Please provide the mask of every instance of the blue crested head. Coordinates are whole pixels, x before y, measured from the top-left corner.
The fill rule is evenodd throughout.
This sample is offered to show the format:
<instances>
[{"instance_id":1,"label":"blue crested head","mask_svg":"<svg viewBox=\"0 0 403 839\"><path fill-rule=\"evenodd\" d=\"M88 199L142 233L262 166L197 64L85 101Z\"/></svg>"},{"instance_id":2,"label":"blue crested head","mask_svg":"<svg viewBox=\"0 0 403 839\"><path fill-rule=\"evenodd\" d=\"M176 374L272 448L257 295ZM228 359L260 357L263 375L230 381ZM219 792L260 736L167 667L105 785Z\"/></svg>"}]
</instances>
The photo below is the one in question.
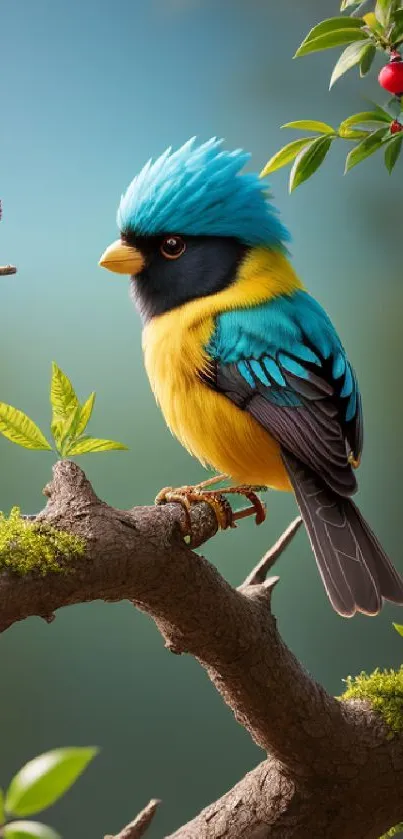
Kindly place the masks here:
<instances>
[{"instance_id":1,"label":"blue crested head","mask_svg":"<svg viewBox=\"0 0 403 839\"><path fill-rule=\"evenodd\" d=\"M283 250L290 237L288 232L279 220L278 213L269 200L269 195L258 175L253 173L239 174L251 155L241 150L227 151L222 148L222 140L212 139L199 146L193 137L175 152L168 148L155 162L149 161L131 183L121 200L117 216L118 227L123 235L152 236L172 232L195 236L233 237L248 245L264 245Z\"/></svg>"}]
</instances>

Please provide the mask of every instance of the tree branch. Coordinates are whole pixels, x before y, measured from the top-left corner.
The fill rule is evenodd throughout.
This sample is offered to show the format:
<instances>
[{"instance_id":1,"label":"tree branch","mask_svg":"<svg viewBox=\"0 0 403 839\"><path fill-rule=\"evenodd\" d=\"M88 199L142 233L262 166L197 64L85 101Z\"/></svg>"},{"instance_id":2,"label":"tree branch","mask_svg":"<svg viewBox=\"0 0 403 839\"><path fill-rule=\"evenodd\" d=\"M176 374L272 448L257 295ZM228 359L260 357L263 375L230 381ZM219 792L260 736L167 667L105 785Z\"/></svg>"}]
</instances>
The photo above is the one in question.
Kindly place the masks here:
<instances>
[{"instance_id":1,"label":"tree branch","mask_svg":"<svg viewBox=\"0 0 403 839\"><path fill-rule=\"evenodd\" d=\"M257 565L244 581L244 587L257 584L262 583L266 580L267 574L292 540L302 524L302 519L299 515L289 526L280 537L276 543L266 553Z\"/></svg>"},{"instance_id":2,"label":"tree branch","mask_svg":"<svg viewBox=\"0 0 403 839\"><path fill-rule=\"evenodd\" d=\"M133 821L119 832L116 836L105 836L105 839L141 839L145 834L153 819L159 804L162 803L157 799L152 799L149 803Z\"/></svg>"},{"instance_id":3,"label":"tree branch","mask_svg":"<svg viewBox=\"0 0 403 839\"><path fill-rule=\"evenodd\" d=\"M37 519L83 538L87 546L85 557L59 557L63 573L17 575L10 570L0 573L0 630L33 614L51 620L56 609L66 605L98 599L109 601L127 599L153 617L169 649L176 653L189 652L199 660L237 718L270 757L222 799L204 811L196 820L174 834L175 839L261 839L274 836L284 839L337 839L374 839L403 818L401 791L403 779L403 737L391 737L382 720L368 705L334 700L308 675L282 641L270 606L275 578L264 581L267 571L300 525L296 521L240 588L235 591L203 557L199 556L184 543L180 529L183 512L179 504L119 511L99 500L80 468L66 460L55 465L53 481L47 486L48 504ZM215 516L208 505L196 504L191 511L194 545L200 545L216 532Z\"/></svg>"}]
</instances>

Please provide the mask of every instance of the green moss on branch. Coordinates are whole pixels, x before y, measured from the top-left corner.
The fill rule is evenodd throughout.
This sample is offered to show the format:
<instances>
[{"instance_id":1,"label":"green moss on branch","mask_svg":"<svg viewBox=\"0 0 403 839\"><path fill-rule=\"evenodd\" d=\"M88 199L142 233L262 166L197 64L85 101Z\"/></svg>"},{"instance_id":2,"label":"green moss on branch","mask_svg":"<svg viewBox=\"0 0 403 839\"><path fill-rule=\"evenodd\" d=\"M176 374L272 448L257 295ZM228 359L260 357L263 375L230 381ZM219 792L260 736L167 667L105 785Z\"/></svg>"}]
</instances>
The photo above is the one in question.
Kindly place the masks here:
<instances>
[{"instance_id":1,"label":"green moss on branch","mask_svg":"<svg viewBox=\"0 0 403 839\"><path fill-rule=\"evenodd\" d=\"M380 713L391 732L399 734L403 732L403 664L398 671L377 669L369 675L364 672L354 677L349 676L346 680L347 689L340 698L344 700L357 699L369 701L374 709Z\"/></svg>"},{"instance_id":2,"label":"green moss on branch","mask_svg":"<svg viewBox=\"0 0 403 839\"><path fill-rule=\"evenodd\" d=\"M76 536L61 530L56 529L45 522L31 522L22 518L19 509L15 506L8 517L0 511L0 570L7 569L19 575L24 575L30 572L35 572L44 576L49 573L67 573L69 560L84 556L85 550L85 541Z\"/></svg>"},{"instance_id":3,"label":"green moss on branch","mask_svg":"<svg viewBox=\"0 0 403 839\"><path fill-rule=\"evenodd\" d=\"M387 833L383 835L380 839L391 839L396 836L401 836L403 831L403 823L400 823L400 824L390 829Z\"/></svg>"}]
</instances>

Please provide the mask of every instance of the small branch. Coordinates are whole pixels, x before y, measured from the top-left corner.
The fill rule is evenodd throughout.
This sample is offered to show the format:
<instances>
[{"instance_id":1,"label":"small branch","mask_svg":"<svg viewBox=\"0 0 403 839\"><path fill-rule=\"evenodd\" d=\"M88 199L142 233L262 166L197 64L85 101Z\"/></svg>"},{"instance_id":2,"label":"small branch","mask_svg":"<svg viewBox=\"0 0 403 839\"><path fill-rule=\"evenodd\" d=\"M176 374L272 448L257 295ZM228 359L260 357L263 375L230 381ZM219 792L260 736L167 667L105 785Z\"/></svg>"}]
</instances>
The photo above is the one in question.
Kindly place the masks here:
<instances>
[{"instance_id":1,"label":"small branch","mask_svg":"<svg viewBox=\"0 0 403 839\"><path fill-rule=\"evenodd\" d=\"M266 553L258 564L247 577L241 587L242 588L263 583L266 579L268 573L290 543L302 524L302 518L299 516L291 523L278 540Z\"/></svg>"},{"instance_id":2,"label":"small branch","mask_svg":"<svg viewBox=\"0 0 403 839\"><path fill-rule=\"evenodd\" d=\"M152 799L149 803L133 821L114 836L105 836L105 839L141 839L145 834L153 819L158 807L161 802L157 799Z\"/></svg>"},{"instance_id":3,"label":"small branch","mask_svg":"<svg viewBox=\"0 0 403 839\"><path fill-rule=\"evenodd\" d=\"M0 266L0 276L16 274L17 270L16 266L9 264L4 266Z\"/></svg>"}]
</instances>

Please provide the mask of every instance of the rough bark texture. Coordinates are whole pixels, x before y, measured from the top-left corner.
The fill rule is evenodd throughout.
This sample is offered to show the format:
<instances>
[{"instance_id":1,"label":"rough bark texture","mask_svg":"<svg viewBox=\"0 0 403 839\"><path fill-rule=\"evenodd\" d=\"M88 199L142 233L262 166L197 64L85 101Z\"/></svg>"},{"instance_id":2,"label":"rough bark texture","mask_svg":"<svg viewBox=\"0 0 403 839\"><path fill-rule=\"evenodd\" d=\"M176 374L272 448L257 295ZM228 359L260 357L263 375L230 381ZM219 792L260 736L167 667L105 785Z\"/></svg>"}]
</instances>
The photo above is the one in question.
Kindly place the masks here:
<instances>
[{"instance_id":1,"label":"rough bark texture","mask_svg":"<svg viewBox=\"0 0 403 839\"><path fill-rule=\"evenodd\" d=\"M64 461L56 465L52 482L45 491L50 500L38 519L85 538L88 547L84 557L65 560L65 573L21 576L6 570L0 574L0 631L33 614L50 621L58 607L98 599L113 601L127 599L153 617L170 650L176 653L188 652L198 659L237 718L269 757L220 800L170 837L174 839L278 839L375 839L403 818L403 736L391 736L380 716L363 703L335 701L305 671L280 638L271 608L272 589L279 578L264 579L274 560L290 538L298 523L257 567L238 590L233 589L206 560L184 543L180 530L182 511L178 504L124 511L113 509L98 499L82 471L74 464ZM215 514L204 503L192 507L193 542L196 547L215 534ZM147 825L137 820L152 817L157 804L153 804L119 835L120 839L143 835Z\"/></svg>"}]
</instances>

